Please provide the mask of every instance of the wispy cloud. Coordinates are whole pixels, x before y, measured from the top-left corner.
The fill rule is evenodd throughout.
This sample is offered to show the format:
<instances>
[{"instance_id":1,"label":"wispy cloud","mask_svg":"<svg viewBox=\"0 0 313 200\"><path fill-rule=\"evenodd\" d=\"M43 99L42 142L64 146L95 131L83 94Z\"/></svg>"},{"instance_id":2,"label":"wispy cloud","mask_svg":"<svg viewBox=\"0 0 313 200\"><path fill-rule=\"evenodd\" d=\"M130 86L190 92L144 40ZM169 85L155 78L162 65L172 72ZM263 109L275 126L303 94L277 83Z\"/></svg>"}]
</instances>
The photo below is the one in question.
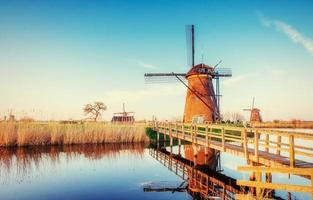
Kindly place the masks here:
<instances>
[{"instance_id":1,"label":"wispy cloud","mask_svg":"<svg viewBox=\"0 0 313 200\"><path fill-rule=\"evenodd\" d=\"M155 69L158 68L154 65L149 63L147 63L141 60L137 59L127 59L127 61L135 64L141 67L149 69Z\"/></svg>"},{"instance_id":2,"label":"wispy cloud","mask_svg":"<svg viewBox=\"0 0 313 200\"><path fill-rule=\"evenodd\" d=\"M252 74L248 73L246 74L240 74L235 76L228 79L223 80L222 84L226 86L232 85L236 83L238 83L242 81L247 79L248 78L252 76Z\"/></svg>"},{"instance_id":3,"label":"wispy cloud","mask_svg":"<svg viewBox=\"0 0 313 200\"><path fill-rule=\"evenodd\" d=\"M287 71L282 69L270 69L269 72L273 77L282 77L286 75L287 73Z\"/></svg>"},{"instance_id":4,"label":"wispy cloud","mask_svg":"<svg viewBox=\"0 0 313 200\"><path fill-rule=\"evenodd\" d=\"M127 90L113 90L106 93L105 94L104 98L108 101L113 103L114 102L123 100L123 99L128 101L129 102L137 102L151 99L155 98L162 97L174 96L184 94L185 90L185 89L182 85L178 84L174 84L170 85L154 85L149 86L149 88L134 90L131 91Z\"/></svg>"},{"instance_id":5,"label":"wispy cloud","mask_svg":"<svg viewBox=\"0 0 313 200\"><path fill-rule=\"evenodd\" d=\"M302 45L313 57L313 39L307 37L290 25L282 21L278 20L272 20L267 18L261 13L257 13L258 16L260 21L264 26L268 27L272 27L276 28L276 30L281 32L284 33L292 42Z\"/></svg>"}]
</instances>

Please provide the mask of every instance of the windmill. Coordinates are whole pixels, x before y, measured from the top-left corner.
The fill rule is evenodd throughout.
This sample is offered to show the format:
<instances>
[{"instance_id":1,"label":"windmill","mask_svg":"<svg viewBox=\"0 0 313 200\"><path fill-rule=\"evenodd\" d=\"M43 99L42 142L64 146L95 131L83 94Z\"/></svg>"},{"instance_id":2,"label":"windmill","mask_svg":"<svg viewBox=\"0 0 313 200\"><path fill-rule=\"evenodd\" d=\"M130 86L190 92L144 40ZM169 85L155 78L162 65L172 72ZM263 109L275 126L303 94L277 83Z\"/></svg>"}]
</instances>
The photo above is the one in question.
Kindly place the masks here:
<instances>
[{"instance_id":1,"label":"windmill","mask_svg":"<svg viewBox=\"0 0 313 200\"><path fill-rule=\"evenodd\" d=\"M113 123L133 123L135 121L134 116L134 112L126 112L125 107L125 103L123 103L123 112L120 112L114 113L111 121Z\"/></svg>"},{"instance_id":2,"label":"windmill","mask_svg":"<svg viewBox=\"0 0 313 200\"><path fill-rule=\"evenodd\" d=\"M144 75L147 82L161 82L168 81L174 78L182 83L187 89L184 113L183 122L195 122L199 123L206 122L214 122L220 120L220 85L219 81L221 77L232 77L231 69L225 68L218 68L218 66L221 62L212 67L203 63L195 65L195 32L194 25L189 25L186 27L187 39L187 56L191 69L186 73L147 73ZM215 90L213 83L215 79Z\"/></svg>"},{"instance_id":3,"label":"windmill","mask_svg":"<svg viewBox=\"0 0 313 200\"><path fill-rule=\"evenodd\" d=\"M242 109L245 111L249 111L250 113L250 121L251 123L258 122L262 122L262 118L260 113L260 109L254 107L255 99L255 97L253 97L252 105L251 109Z\"/></svg>"}]
</instances>

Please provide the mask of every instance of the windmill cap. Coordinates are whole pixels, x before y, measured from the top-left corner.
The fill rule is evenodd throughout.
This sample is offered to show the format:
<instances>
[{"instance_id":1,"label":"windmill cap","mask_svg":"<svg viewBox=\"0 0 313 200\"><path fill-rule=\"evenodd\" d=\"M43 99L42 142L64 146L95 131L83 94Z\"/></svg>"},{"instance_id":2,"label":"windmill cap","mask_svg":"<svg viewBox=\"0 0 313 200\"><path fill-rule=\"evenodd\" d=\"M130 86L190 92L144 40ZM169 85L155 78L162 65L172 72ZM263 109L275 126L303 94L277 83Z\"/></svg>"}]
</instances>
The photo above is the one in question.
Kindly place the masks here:
<instances>
[{"instance_id":1,"label":"windmill cap","mask_svg":"<svg viewBox=\"0 0 313 200\"><path fill-rule=\"evenodd\" d=\"M186 77L188 77L193 75L202 74L207 74L213 76L214 74L214 68L207 65L203 63L201 63L199 64L194 66L190 69L186 75Z\"/></svg>"}]
</instances>

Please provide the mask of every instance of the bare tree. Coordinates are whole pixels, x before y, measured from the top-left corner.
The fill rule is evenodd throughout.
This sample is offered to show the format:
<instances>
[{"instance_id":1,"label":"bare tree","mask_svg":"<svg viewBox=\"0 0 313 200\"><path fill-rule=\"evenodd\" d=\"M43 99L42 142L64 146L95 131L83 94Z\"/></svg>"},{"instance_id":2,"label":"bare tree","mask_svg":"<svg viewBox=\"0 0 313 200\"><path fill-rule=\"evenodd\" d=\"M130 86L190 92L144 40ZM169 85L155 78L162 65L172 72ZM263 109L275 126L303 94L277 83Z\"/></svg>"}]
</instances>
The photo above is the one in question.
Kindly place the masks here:
<instances>
[{"instance_id":1,"label":"bare tree","mask_svg":"<svg viewBox=\"0 0 313 200\"><path fill-rule=\"evenodd\" d=\"M227 113L223 113L222 116L221 114L223 121L236 122L240 122L244 121L244 118L240 113L236 112L225 112Z\"/></svg>"},{"instance_id":2,"label":"bare tree","mask_svg":"<svg viewBox=\"0 0 313 200\"><path fill-rule=\"evenodd\" d=\"M102 102L94 102L94 104L86 104L83 109L85 114L85 115L89 115L91 116L88 118L94 119L92 120L97 121L98 117L101 116L101 112L105 111L106 109L107 111L107 106Z\"/></svg>"}]
</instances>

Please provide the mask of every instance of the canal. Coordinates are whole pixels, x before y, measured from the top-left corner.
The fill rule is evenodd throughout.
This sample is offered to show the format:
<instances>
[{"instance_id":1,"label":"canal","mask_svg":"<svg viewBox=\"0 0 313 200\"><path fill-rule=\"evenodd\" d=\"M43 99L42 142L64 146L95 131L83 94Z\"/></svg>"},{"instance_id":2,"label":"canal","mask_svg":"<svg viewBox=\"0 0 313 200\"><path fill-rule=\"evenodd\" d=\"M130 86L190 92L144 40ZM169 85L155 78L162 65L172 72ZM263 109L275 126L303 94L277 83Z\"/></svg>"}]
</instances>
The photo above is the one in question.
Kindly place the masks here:
<instances>
[{"instance_id":1,"label":"canal","mask_svg":"<svg viewBox=\"0 0 313 200\"><path fill-rule=\"evenodd\" d=\"M152 186L161 188L165 187L176 188L184 181L150 153L153 151L159 151L149 145L140 144L122 145L117 145L107 144L105 145L88 145L12 148L0 148L0 199L8 200L19 199L31 200L44 199L145 199L194 199L190 192L186 190L178 191L168 191L164 192L144 191L144 188ZM236 170L236 166L245 165L244 159L234 157L224 153L219 155L218 159L219 165L219 173L237 179L245 179L249 178L249 174L239 173ZM288 195L294 199L311 199L310 194L302 193L293 193L289 194L283 191L276 191L274 195L287 199ZM284 176L273 177L273 182L276 180L305 184L310 182L303 178L292 176L289 179L288 175ZM172 154L178 154L178 148L176 145L172 150ZM186 148L182 146L182 157L186 157L185 153ZM160 152L170 152L169 146Z\"/></svg>"}]
</instances>

